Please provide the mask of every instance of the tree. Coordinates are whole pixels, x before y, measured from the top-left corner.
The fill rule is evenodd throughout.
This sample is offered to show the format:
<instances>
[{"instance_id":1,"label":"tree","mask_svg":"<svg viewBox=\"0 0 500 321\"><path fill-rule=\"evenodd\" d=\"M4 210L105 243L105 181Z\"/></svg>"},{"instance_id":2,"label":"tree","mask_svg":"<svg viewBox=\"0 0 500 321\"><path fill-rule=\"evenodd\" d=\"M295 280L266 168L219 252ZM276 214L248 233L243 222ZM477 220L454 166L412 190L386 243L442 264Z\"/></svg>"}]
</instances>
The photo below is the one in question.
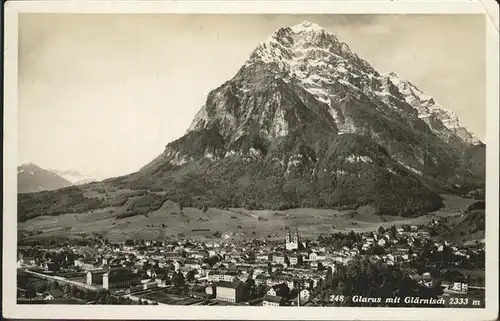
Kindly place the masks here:
<instances>
[{"instance_id":1,"label":"tree","mask_svg":"<svg viewBox=\"0 0 500 321\"><path fill-rule=\"evenodd\" d=\"M38 286L38 288L35 287L36 292L43 293L47 291L48 289L47 283L45 282L44 282Z\"/></svg>"},{"instance_id":2,"label":"tree","mask_svg":"<svg viewBox=\"0 0 500 321\"><path fill-rule=\"evenodd\" d=\"M204 259L203 258L203 263L206 263L210 265L211 266L212 266L218 262L219 258L216 256L211 256L211 257Z\"/></svg>"},{"instance_id":3,"label":"tree","mask_svg":"<svg viewBox=\"0 0 500 321\"><path fill-rule=\"evenodd\" d=\"M50 290L60 290L60 286L58 282L54 281L50 283Z\"/></svg>"},{"instance_id":4,"label":"tree","mask_svg":"<svg viewBox=\"0 0 500 321\"><path fill-rule=\"evenodd\" d=\"M96 301L101 304L108 304L109 302L108 291L99 291L97 294Z\"/></svg>"},{"instance_id":5,"label":"tree","mask_svg":"<svg viewBox=\"0 0 500 321\"><path fill-rule=\"evenodd\" d=\"M77 288L76 290L76 294L75 297L82 299L83 299L84 295L85 295L85 291L82 289Z\"/></svg>"},{"instance_id":6,"label":"tree","mask_svg":"<svg viewBox=\"0 0 500 321\"><path fill-rule=\"evenodd\" d=\"M183 286L184 286L185 282L185 279L182 273L180 272L176 272L173 277L173 281L174 285L178 287Z\"/></svg>"},{"instance_id":7,"label":"tree","mask_svg":"<svg viewBox=\"0 0 500 321\"><path fill-rule=\"evenodd\" d=\"M72 294L71 293L71 285L69 284L65 284L65 286L63 288L63 293L67 294L68 295Z\"/></svg>"},{"instance_id":8,"label":"tree","mask_svg":"<svg viewBox=\"0 0 500 321\"><path fill-rule=\"evenodd\" d=\"M71 290L70 292L72 297L77 297L78 295L79 290L76 286L72 285L71 286Z\"/></svg>"},{"instance_id":9,"label":"tree","mask_svg":"<svg viewBox=\"0 0 500 321\"><path fill-rule=\"evenodd\" d=\"M32 298L36 297L36 291L32 283L29 283L26 289L25 296L27 298L31 301Z\"/></svg>"},{"instance_id":10,"label":"tree","mask_svg":"<svg viewBox=\"0 0 500 321\"><path fill-rule=\"evenodd\" d=\"M397 236L397 230L395 226L396 225L392 225L390 228L390 232L393 239L394 238Z\"/></svg>"},{"instance_id":11,"label":"tree","mask_svg":"<svg viewBox=\"0 0 500 321\"><path fill-rule=\"evenodd\" d=\"M261 297L265 295L265 292L267 288L266 285L262 284L259 284L256 288L256 297Z\"/></svg>"},{"instance_id":12,"label":"tree","mask_svg":"<svg viewBox=\"0 0 500 321\"><path fill-rule=\"evenodd\" d=\"M93 291L84 291L83 298L86 301L91 301L95 300L95 296Z\"/></svg>"},{"instance_id":13,"label":"tree","mask_svg":"<svg viewBox=\"0 0 500 321\"><path fill-rule=\"evenodd\" d=\"M314 281L313 280L309 280L309 284L307 285L309 285L309 289L313 289L314 287Z\"/></svg>"},{"instance_id":14,"label":"tree","mask_svg":"<svg viewBox=\"0 0 500 321\"><path fill-rule=\"evenodd\" d=\"M186 280L189 282L193 282L195 279L196 271L194 270L190 270L187 274L186 276Z\"/></svg>"},{"instance_id":15,"label":"tree","mask_svg":"<svg viewBox=\"0 0 500 321\"><path fill-rule=\"evenodd\" d=\"M247 290L248 297L252 299L253 298L255 298L256 294L256 285L255 280L251 277L249 277L245 282L245 286Z\"/></svg>"},{"instance_id":16,"label":"tree","mask_svg":"<svg viewBox=\"0 0 500 321\"><path fill-rule=\"evenodd\" d=\"M327 267L326 279L329 281L330 281L333 275L332 267L330 266Z\"/></svg>"}]
</instances>

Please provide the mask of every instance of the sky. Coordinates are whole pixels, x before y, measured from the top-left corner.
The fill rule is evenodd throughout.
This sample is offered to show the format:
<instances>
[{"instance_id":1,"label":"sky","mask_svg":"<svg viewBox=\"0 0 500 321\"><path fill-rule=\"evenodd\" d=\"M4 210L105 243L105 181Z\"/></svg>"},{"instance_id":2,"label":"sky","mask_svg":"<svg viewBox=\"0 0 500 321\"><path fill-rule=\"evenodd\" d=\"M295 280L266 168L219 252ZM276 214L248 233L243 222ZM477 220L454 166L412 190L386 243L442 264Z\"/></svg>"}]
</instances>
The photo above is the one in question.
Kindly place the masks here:
<instances>
[{"instance_id":1,"label":"sky","mask_svg":"<svg viewBox=\"0 0 500 321\"><path fill-rule=\"evenodd\" d=\"M485 21L482 15L182 15L178 14L138 15L116 14L21 14L19 18L18 163L32 162L44 168L75 170L100 179L134 172L160 154L167 143L183 135L197 111L203 106L208 92L230 79L245 62L254 48L280 27L297 24L305 20L313 22L333 32L355 52L380 72L393 72L414 84L444 107L456 112L462 125L482 140L485 135Z\"/></svg>"}]
</instances>

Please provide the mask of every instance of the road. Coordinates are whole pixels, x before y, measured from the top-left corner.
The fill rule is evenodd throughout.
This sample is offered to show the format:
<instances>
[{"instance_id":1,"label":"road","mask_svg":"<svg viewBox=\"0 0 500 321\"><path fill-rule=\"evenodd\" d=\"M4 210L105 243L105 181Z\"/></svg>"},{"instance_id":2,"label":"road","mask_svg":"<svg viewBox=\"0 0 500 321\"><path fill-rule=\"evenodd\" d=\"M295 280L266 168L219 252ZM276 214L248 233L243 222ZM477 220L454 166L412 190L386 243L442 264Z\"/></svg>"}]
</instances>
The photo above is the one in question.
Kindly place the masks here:
<instances>
[{"instance_id":1,"label":"road","mask_svg":"<svg viewBox=\"0 0 500 321\"><path fill-rule=\"evenodd\" d=\"M78 287L88 289L94 291L98 291L102 289L85 283L67 279L63 277L47 275L29 270L30 269L26 268L23 271L26 273L36 276L40 278L48 280L52 280L60 282L74 285Z\"/></svg>"}]
</instances>

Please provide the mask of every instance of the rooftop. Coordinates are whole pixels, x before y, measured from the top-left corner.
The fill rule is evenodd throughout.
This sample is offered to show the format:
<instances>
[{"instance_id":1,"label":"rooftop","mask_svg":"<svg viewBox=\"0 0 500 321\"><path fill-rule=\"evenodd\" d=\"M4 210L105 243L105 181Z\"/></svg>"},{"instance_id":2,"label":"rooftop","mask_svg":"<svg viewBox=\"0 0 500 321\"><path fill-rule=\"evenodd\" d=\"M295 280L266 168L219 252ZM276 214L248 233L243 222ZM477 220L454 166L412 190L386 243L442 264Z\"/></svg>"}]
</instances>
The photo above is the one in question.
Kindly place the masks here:
<instances>
[{"instance_id":1,"label":"rooftop","mask_svg":"<svg viewBox=\"0 0 500 321\"><path fill-rule=\"evenodd\" d=\"M225 281L221 281L216 284L218 288L219 287L231 288L235 289L243 284L241 281L229 282Z\"/></svg>"},{"instance_id":2,"label":"rooftop","mask_svg":"<svg viewBox=\"0 0 500 321\"><path fill-rule=\"evenodd\" d=\"M283 299L283 298L279 296L265 295L264 299L263 299L264 301L280 303Z\"/></svg>"}]
</instances>

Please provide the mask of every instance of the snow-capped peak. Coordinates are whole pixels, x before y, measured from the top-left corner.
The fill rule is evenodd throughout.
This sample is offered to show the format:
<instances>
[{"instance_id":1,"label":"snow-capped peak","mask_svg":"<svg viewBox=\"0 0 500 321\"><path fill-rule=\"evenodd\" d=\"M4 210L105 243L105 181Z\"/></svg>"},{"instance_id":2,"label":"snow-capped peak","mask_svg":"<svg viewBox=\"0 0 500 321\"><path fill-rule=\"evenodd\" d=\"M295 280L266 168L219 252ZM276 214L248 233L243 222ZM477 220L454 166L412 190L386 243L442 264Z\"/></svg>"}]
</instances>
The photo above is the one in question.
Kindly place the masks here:
<instances>
[{"instance_id":1,"label":"snow-capped peak","mask_svg":"<svg viewBox=\"0 0 500 321\"><path fill-rule=\"evenodd\" d=\"M292 31L296 33L305 32L312 32L310 31L317 32L321 32L326 30L317 24L309 21L304 21L302 22L291 27L290 27Z\"/></svg>"},{"instance_id":2,"label":"snow-capped peak","mask_svg":"<svg viewBox=\"0 0 500 321\"><path fill-rule=\"evenodd\" d=\"M29 161L21 163L18 167L34 166L36 166L35 164Z\"/></svg>"},{"instance_id":3,"label":"snow-capped peak","mask_svg":"<svg viewBox=\"0 0 500 321\"><path fill-rule=\"evenodd\" d=\"M85 175L73 170L60 171L55 169L51 169L51 171L57 174L73 184L78 185L96 181L97 180L93 177L88 175Z\"/></svg>"},{"instance_id":4,"label":"snow-capped peak","mask_svg":"<svg viewBox=\"0 0 500 321\"><path fill-rule=\"evenodd\" d=\"M359 58L349 47L346 43L340 41L333 32L323 28L316 24L308 21L305 21L296 25L287 27L280 28L270 36L267 40L262 42L256 47L246 64L248 66L258 62L273 63L282 69L291 69L289 67L299 67L304 70L310 69L310 64L314 68L319 64L337 65L337 63L343 63L347 60L352 65L366 73L371 74L377 74L373 67L365 61Z\"/></svg>"},{"instance_id":5,"label":"snow-capped peak","mask_svg":"<svg viewBox=\"0 0 500 321\"><path fill-rule=\"evenodd\" d=\"M443 124L451 133L467 143L476 145L481 143L479 139L460 125L458 117L456 113L443 107L432 98L424 93L413 84L408 81L402 80L398 75L392 72L381 75L383 77L390 80L398 89L403 96L406 102L416 109L420 118L426 122L431 129L435 130L434 119L440 120Z\"/></svg>"},{"instance_id":6,"label":"snow-capped peak","mask_svg":"<svg viewBox=\"0 0 500 321\"><path fill-rule=\"evenodd\" d=\"M367 62L352 52L348 45L339 40L333 33L312 22L305 21L296 25L280 28L267 39L256 47L245 64L228 84L229 95L240 101L244 101L251 96L254 89L260 87L262 75L268 80L277 79L296 88L299 87L310 94L325 107L334 120L339 133L355 132L357 130L351 121L343 117L338 105L351 97L373 100L378 108L391 113L395 112L404 117L418 117L424 121L434 133L446 141L458 139L469 144L477 144L481 142L459 124L457 114L443 108L414 85L393 73L381 75ZM218 113L211 115L202 107L189 128L188 132L208 124L216 118L226 124L225 128L228 132L222 134L230 136L229 132L237 132L237 138L241 133L240 126L251 118L253 111L252 107L242 113L243 117L238 114L232 114L223 109ZM287 130L281 113L266 126L266 132L273 137L282 136ZM217 90L211 100L218 101L226 97ZM414 111L400 102L405 102L413 107ZM257 75L258 82L248 81ZM275 114L275 110L266 114ZM274 99L279 100L278 94Z\"/></svg>"}]
</instances>

